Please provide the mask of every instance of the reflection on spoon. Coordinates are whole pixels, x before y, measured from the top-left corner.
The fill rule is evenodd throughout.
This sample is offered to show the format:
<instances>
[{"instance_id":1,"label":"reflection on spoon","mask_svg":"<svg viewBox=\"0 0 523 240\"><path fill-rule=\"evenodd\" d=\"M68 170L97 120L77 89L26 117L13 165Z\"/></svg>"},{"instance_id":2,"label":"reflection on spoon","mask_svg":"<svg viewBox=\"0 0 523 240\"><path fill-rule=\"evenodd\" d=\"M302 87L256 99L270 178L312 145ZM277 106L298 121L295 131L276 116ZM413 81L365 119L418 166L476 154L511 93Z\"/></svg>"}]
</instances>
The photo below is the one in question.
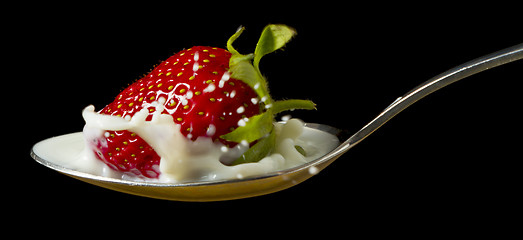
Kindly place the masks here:
<instances>
[{"instance_id":1,"label":"reflection on spoon","mask_svg":"<svg viewBox=\"0 0 523 240\"><path fill-rule=\"evenodd\" d=\"M236 199L262 195L282 190L298 184L319 172L351 148L360 142L397 114L415 102L435 91L462 79L485 70L518 60L523 59L523 43L485 56L456 67L436 76L415 88L406 94L398 98L384 110L374 119L349 138L341 135L341 131L331 127L319 124L306 124L307 131L337 136L343 143L331 151L318 158L298 166L262 175L256 175L248 177L225 180L184 182L180 183L167 183L134 181L102 176L74 170L63 165L49 158L60 158L77 157L69 155L65 149L57 147L56 142L76 143L76 153L82 151L83 141L81 134L77 133L65 135L45 140L35 145L32 150L31 155L36 161L50 168L70 176L95 185L127 193L155 198L185 201L212 201ZM46 152L42 149L52 148Z\"/></svg>"}]
</instances>

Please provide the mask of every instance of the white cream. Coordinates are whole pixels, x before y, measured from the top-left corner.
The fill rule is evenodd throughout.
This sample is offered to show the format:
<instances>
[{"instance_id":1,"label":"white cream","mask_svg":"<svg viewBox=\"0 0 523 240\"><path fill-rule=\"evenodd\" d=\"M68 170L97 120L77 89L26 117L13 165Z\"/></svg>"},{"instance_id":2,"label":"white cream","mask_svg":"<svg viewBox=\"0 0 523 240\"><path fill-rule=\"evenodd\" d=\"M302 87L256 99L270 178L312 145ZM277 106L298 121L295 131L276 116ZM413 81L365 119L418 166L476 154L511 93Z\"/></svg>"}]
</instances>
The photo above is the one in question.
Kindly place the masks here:
<instances>
[{"instance_id":1,"label":"white cream","mask_svg":"<svg viewBox=\"0 0 523 240\"><path fill-rule=\"evenodd\" d=\"M220 143L212 142L211 138L201 137L194 141L189 140L181 134L179 125L175 124L171 115L160 113L164 110L161 100L152 104L156 108L151 121L144 121L149 114L147 108L136 113L132 118L128 119L95 113L93 105L86 107L82 114L86 122L83 133L85 140L77 134L72 134L50 139L36 145L34 149L35 153L45 159L63 166L84 172L116 178L132 179L138 181L180 182L197 181L208 181L224 179L244 178L250 176L264 174L293 167L321 157L339 145L338 139L332 135L315 129L305 128L303 122L297 119L290 119L285 123L275 123L276 146L272 154L258 162L229 166L223 163L237 158L248 148L248 144L239 144L233 148L229 148ZM159 179L140 179L112 170L99 160L87 146L98 139L105 135L107 130L128 130L136 133L146 141L161 157L159 169L161 173ZM301 146L307 153L306 158L296 150L295 145Z\"/></svg>"}]
</instances>

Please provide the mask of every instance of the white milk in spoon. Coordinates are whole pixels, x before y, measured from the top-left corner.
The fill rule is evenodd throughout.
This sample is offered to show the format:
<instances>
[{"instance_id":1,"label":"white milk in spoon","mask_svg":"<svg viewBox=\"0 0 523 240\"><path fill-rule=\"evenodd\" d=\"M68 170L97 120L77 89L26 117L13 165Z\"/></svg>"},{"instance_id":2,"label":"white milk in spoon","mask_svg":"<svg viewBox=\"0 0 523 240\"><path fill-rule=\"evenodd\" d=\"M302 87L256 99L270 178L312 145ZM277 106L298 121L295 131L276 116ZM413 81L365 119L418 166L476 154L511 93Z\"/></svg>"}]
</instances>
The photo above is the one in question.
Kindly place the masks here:
<instances>
[{"instance_id":1,"label":"white milk in spoon","mask_svg":"<svg viewBox=\"0 0 523 240\"><path fill-rule=\"evenodd\" d=\"M303 122L297 119L290 119L284 123L275 123L276 145L273 153L256 163L249 163L230 166L223 164L220 159L234 159L247 150L248 146L240 144L233 148L229 148L218 142L213 142L209 137L201 137L194 141L185 138L180 131L180 125L175 124L170 114L160 114L163 110L163 104L156 102L152 104L156 108L151 121L144 121L149 114L147 108L138 112L131 118L124 119L119 117L95 113L93 105L86 107L82 114L86 122L82 138L80 134L71 134L49 139L36 145L34 149L35 153L46 160L68 168L97 175L140 181L154 181L174 183L183 182L220 180L225 179L240 179L250 176L264 174L293 167L321 157L339 145L339 141L336 136L315 129L305 128ZM97 159L93 152L87 145L96 139L101 139L105 132L110 130L115 131L128 130L136 133L148 143L157 153L161 158L159 168L161 173L158 179L142 179L112 170L101 161ZM307 154L306 158L296 150L295 145L301 146Z\"/></svg>"}]
</instances>

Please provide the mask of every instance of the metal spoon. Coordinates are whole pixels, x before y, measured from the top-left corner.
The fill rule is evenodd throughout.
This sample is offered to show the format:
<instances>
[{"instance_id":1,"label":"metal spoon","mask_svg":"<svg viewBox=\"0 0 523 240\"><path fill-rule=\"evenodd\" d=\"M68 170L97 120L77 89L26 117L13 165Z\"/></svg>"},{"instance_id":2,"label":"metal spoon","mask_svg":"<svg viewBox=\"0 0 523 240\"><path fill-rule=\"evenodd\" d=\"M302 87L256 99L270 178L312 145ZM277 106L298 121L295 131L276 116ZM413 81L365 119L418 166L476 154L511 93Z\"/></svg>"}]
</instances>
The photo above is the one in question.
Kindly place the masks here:
<instances>
[{"instance_id":1,"label":"metal spoon","mask_svg":"<svg viewBox=\"0 0 523 240\"><path fill-rule=\"evenodd\" d=\"M322 124L306 124L306 127L335 134L344 142L335 149L322 157L297 167L264 175L247 178L205 182L196 182L172 184L166 183L136 182L93 175L70 169L56 164L42 158L35 153L36 144L30 155L38 162L50 168L77 179L99 186L122 192L143 196L162 199L185 201L212 201L227 200L251 197L272 193L294 186L304 181L322 170L343 154L360 142L397 114L415 102L421 99L429 94L457 81L485 70L518 60L523 59L523 43L476 59L460 65L430 79L394 101L375 118L357 132L348 138L340 135L340 130Z\"/></svg>"}]
</instances>

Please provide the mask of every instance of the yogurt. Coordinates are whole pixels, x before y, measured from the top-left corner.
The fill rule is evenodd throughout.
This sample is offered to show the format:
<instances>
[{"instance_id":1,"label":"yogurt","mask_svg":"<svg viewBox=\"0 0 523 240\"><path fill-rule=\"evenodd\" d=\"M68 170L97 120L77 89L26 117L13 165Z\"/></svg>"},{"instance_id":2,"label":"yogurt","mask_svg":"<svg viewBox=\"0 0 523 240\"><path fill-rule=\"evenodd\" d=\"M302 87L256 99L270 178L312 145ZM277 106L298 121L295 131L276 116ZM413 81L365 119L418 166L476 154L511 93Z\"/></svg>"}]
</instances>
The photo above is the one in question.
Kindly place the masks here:
<instances>
[{"instance_id":1,"label":"yogurt","mask_svg":"<svg viewBox=\"0 0 523 240\"><path fill-rule=\"evenodd\" d=\"M218 142L213 142L209 137L201 137L194 141L185 138L180 131L180 125L175 124L170 114L161 114L163 105L160 101L152 104L156 109L150 122L145 120L149 114L147 109L138 112L131 118L124 119L119 117L96 113L93 105L83 109L82 115L86 122L83 134L78 133L52 138L35 145L34 150L35 154L46 160L67 168L96 175L136 181L149 181L171 183L220 180L227 179L240 179L251 176L264 174L294 167L323 156L339 145L339 141L336 136L316 129L306 128L301 120L292 118L282 123L275 123L276 145L272 153L258 162L242 164L231 166L224 164L228 159L235 159L248 149L248 144L238 144L235 148L230 148ZM107 131L119 131L128 130L136 133L146 141L158 154L161 158L159 168L161 173L158 179L140 178L112 170L95 156L89 145L101 138ZM302 155L294 146L299 146L305 150L306 156Z\"/></svg>"}]
</instances>

